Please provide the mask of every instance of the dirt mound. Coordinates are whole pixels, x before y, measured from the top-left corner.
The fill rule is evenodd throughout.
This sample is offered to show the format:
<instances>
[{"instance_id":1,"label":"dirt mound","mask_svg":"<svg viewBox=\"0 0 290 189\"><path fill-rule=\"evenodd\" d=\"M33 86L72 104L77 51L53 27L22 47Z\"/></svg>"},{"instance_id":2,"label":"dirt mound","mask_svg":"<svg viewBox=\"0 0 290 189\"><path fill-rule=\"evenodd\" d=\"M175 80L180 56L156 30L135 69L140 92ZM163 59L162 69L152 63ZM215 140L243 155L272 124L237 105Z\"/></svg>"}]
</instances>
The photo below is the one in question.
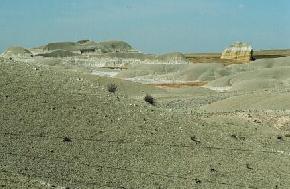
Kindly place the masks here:
<instances>
[{"instance_id":1,"label":"dirt mound","mask_svg":"<svg viewBox=\"0 0 290 189\"><path fill-rule=\"evenodd\" d=\"M188 62L188 61L185 55L179 52L173 52L175 53L170 53L157 56L157 59L161 61L170 62Z\"/></svg>"},{"instance_id":2,"label":"dirt mound","mask_svg":"<svg viewBox=\"0 0 290 189\"><path fill-rule=\"evenodd\" d=\"M208 87L231 87L231 90L246 90L251 91L260 89L264 88L268 88L285 87L290 86L290 74L289 76L290 68L290 57L281 58L260 60L254 62L250 64L244 65L231 65L224 68L224 76L216 78L216 79L208 83Z\"/></svg>"},{"instance_id":3,"label":"dirt mound","mask_svg":"<svg viewBox=\"0 0 290 189\"><path fill-rule=\"evenodd\" d=\"M9 48L1 55L6 58L13 57L32 57L33 55L29 50L22 47L13 47Z\"/></svg>"},{"instance_id":4,"label":"dirt mound","mask_svg":"<svg viewBox=\"0 0 290 189\"><path fill-rule=\"evenodd\" d=\"M132 46L127 43L128 42L120 41L104 41L106 42L101 42L97 43L96 47L95 47L97 51L100 51L104 53L117 52L126 52L132 50L133 50Z\"/></svg>"}]
</instances>

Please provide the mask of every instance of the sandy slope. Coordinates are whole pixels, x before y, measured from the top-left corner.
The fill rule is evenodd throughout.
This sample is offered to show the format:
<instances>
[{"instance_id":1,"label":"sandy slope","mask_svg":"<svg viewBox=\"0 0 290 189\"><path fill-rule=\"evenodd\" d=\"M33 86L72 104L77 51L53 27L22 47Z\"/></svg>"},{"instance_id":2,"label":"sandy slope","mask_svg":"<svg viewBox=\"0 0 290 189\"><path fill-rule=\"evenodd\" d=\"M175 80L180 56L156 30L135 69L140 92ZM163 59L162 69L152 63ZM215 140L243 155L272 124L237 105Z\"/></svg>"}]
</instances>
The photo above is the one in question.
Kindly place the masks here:
<instances>
[{"instance_id":1,"label":"sandy slope","mask_svg":"<svg viewBox=\"0 0 290 189\"><path fill-rule=\"evenodd\" d=\"M170 110L163 106L162 102L155 107L148 105L140 98L132 99L131 96L141 96L148 92L161 95L165 94L164 90L124 81L114 80L120 88L116 94L111 94L106 91L106 84L112 81L107 78L101 78L76 71L65 70L59 67L52 67L35 64L15 63L5 60L1 60L0 67L0 116L1 120L0 129L0 187L5 188L276 188L287 188L290 184L289 174L290 158L289 149L290 139L284 136L284 131L279 130L264 122L258 122L243 118L237 114L211 114L198 111L186 113L174 108ZM207 94L205 89L198 92L200 96ZM221 95L216 93L207 93L212 95Z\"/></svg>"},{"instance_id":2,"label":"sandy slope","mask_svg":"<svg viewBox=\"0 0 290 189\"><path fill-rule=\"evenodd\" d=\"M275 110L290 111L290 93L289 91L282 94L273 94L266 93L254 94L237 96L229 98L207 105L201 108L203 109L212 112L229 112L233 111L250 110L265 110L263 111L271 110Z\"/></svg>"},{"instance_id":3,"label":"sandy slope","mask_svg":"<svg viewBox=\"0 0 290 189\"><path fill-rule=\"evenodd\" d=\"M209 82L208 87L225 87L230 86L234 90L257 90L263 88L284 88L290 86L290 60L289 56L284 58L271 59L257 60L257 61L247 65L232 65L227 67L228 74Z\"/></svg>"}]
</instances>

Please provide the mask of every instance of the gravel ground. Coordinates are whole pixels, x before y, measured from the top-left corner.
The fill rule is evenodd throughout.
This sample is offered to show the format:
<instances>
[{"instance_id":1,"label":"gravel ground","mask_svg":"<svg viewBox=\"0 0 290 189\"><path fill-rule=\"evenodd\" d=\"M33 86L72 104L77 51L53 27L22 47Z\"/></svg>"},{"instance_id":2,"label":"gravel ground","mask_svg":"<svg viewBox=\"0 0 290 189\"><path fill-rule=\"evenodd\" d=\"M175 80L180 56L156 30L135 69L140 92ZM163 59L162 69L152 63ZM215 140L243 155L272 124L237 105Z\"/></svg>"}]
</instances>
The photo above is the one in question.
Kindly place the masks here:
<instances>
[{"instance_id":1,"label":"gravel ground","mask_svg":"<svg viewBox=\"0 0 290 189\"><path fill-rule=\"evenodd\" d=\"M224 93L210 92L205 89L200 89L191 94L184 91L168 91L130 82L107 78L103 78L87 74L81 72L36 64L29 64L1 59L0 68L0 151L0 187L7 188L151 188L290 188L290 141L286 126L288 114L274 112L268 113L263 111L253 112L244 111L224 113L209 113L198 109L202 105L228 98L238 93ZM147 92L156 97L157 105L153 106L143 101L143 97ZM114 82L118 87L116 93L108 93L106 84ZM267 115L271 115L276 121L271 120Z\"/></svg>"}]
</instances>

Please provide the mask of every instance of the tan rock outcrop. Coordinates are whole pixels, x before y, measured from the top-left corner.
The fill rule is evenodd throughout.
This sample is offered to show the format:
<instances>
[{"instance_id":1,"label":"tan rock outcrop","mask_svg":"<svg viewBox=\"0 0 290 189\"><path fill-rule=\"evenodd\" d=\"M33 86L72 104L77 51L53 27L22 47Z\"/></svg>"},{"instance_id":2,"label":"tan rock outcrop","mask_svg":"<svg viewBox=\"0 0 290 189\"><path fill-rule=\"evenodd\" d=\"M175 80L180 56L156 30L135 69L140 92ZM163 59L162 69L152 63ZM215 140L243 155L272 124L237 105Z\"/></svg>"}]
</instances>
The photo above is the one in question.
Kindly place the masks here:
<instances>
[{"instance_id":1,"label":"tan rock outcrop","mask_svg":"<svg viewBox=\"0 0 290 189\"><path fill-rule=\"evenodd\" d=\"M233 43L230 47L225 49L222 53L221 59L239 60L244 61L249 61L253 60L253 49L249 44L240 42Z\"/></svg>"}]
</instances>

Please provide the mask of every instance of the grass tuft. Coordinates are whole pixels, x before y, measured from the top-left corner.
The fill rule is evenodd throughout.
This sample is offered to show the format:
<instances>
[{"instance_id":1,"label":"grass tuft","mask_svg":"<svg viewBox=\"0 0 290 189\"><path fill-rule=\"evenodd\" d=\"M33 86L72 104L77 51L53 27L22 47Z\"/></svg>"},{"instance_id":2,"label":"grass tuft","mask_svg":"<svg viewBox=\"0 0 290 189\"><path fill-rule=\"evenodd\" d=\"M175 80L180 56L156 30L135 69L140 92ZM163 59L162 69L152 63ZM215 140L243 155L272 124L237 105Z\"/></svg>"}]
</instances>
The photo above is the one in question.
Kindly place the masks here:
<instances>
[{"instance_id":1,"label":"grass tuft","mask_svg":"<svg viewBox=\"0 0 290 189\"><path fill-rule=\"evenodd\" d=\"M155 98L148 94L144 97L144 101L154 106L155 106L156 102L156 100L154 99Z\"/></svg>"},{"instance_id":2,"label":"grass tuft","mask_svg":"<svg viewBox=\"0 0 290 189\"><path fill-rule=\"evenodd\" d=\"M63 142L72 142L71 138L67 137L64 137L63 140Z\"/></svg>"},{"instance_id":3,"label":"grass tuft","mask_svg":"<svg viewBox=\"0 0 290 189\"><path fill-rule=\"evenodd\" d=\"M115 93L117 90L117 85L113 83L111 83L107 85L107 88L108 92L113 93Z\"/></svg>"}]
</instances>

